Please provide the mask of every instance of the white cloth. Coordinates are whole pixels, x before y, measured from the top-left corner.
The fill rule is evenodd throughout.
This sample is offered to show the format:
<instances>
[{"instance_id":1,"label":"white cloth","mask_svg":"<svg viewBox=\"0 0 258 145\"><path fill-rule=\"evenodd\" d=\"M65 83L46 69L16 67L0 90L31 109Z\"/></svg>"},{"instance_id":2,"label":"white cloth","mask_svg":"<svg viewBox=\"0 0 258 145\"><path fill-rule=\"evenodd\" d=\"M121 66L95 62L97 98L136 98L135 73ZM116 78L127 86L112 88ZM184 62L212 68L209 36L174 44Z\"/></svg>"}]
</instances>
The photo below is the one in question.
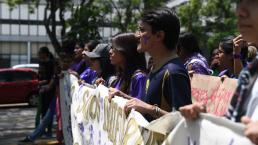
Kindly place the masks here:
<instances>
[{"instance_id":1,"label":"white cloth","mask_svg":"<svg viewBox=\"0 0 258 145\"><path fill-rule=\"evenodd\" d=\"M249 103L248 103L246 115L249 117L252 117L250 118L254 121L258 120L258 78L257 78L252 89L251 96Z\"/></svg>"}]
</instances>

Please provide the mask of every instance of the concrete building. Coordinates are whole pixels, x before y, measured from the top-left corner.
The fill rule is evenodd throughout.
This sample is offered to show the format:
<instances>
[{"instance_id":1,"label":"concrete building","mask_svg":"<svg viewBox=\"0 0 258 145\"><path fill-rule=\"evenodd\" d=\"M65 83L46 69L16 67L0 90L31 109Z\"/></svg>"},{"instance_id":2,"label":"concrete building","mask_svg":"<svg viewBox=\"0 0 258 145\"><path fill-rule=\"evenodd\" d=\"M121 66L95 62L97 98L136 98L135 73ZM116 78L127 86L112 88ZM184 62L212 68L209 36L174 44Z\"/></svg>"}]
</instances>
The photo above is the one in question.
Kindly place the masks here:
<instances>
[{"instance_id":1,"label":"concrete building","mask_svg":"<svg viewBox=\"0 0 258 145\"><path fill-rule=\"evenodd\" d=\"M1 0L0 3L0 68L5 67L9 67L17 64L26 63L32 63L37 61L37 51L41 46L45 46L49 47L52 52L54 52L53 48L47 35L45 28L43 24L44 12L45 4L40 4L36 9L35 7L34 13L30 13L28 4L21 4L11 10L8 4L3 0Z\"/></svg>"},{"instance_id":2,"label":"concrete building","mask_svg":"<svg viewBox=\"0 0 258 145\"><path fill-rule=\"evenodd\" d=\"M49 47L50 51L54 53L54 50L48 37L43 23L44 15L45 4L43 0L40 2L39 6L35 8L33 13L30 13L28 4L22 4L18 5L11 10L9 6L6 2L6 0L0 0L0 68L6 67L10 67L17 64L29 63L33 63L37 62L37 52L41 46L45 46ZM99 30L102 37L107 38L115 33L113 28L107 27L100 27ZM69 12L67 12L64 18L69 18L70 16ZM60 34L60 27L57 27L57 34ZM79 1L80 0L74 0L75 3Z\"/></svg>"}]
</instances>

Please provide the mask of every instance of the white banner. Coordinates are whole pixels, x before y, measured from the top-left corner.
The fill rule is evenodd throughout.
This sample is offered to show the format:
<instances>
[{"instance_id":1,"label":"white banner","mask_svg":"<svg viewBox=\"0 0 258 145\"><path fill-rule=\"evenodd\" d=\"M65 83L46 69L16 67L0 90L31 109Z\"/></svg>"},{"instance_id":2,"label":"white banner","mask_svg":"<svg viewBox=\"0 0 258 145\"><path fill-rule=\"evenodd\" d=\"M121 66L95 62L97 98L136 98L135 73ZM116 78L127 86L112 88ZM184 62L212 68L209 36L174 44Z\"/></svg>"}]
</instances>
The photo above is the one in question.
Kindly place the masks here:
<instances>
[{"instance_id":1,"label":"white banner","mask_svg":"<svg viewBox=\"0 0 258 145\"><path fill-rule=\"evenodd\" d=\"M91 145L95 144L100 145L113 145L111 144L123 145L121 144L127 145L136 144L143 145L147 143L158 144L152 132L144 128L146 126L150 123L138 112L132 110L127 119L124 112L123 107L127 100L123 98L115 96L114 100L113 98L111 104L108 100L108 89L104 86L100 85L95 89L91 86L87 85L83 85L79 86L78 84L74 83L72 87L74 90L72 103L71 108L71 116L73 137L74 145Z\"/></svg>"},{"instance_id":2,"label":"white banner","mask_svg":"<svg viewBox=\"0 0 258 145\"><path fill-rule=\"evenodd\" d=\"M224 118L212 116L207 114L202 114L199 120L193 121L182 119L180 122L169 135L165 141L164 140L163 145L252 145L252 144L249 139L246 138L243 133L244 129L243 125L238 123L234 123Z\"/></svg>"},{"instance_id":3,"label":"white banner","mask_svg":"<svg viewBox=\"0 0 258 145\"><path fill-rule=\"evenodd\" d=\"M73 91L71 90L72 88L72 83L75 83L79 80L73 75L71 75L66 71L62 73L64 73L64 77L62 79L61 78L59 83L60 85L60 106L61 110L62 126L63 133L64 139L65 144L68 145L72 145L73 141L72 135L71 120L70 111L70 107L72 100L72 96L71 98Z\"/></svg>"},{"instance_id":4,"label":"white banner","mask_svg":"<svg viewBox=\"0 0 258 145\"><path fill-rule=\"evenodd\" d=\"M251 145L251 143L243 134L243 125L234 123L225 119L208 115L201 115L201 118L196 121L185 121L178 112L168 114L150 123L137 111L132 110L128 116L128 118L124 112L123 107L127 100L117 96L111 100L111 104L108 100L108 88L101 85L96 88L88 85L79 85L77 79L67 73L60 83L62 116L65 144L68 145L113 145L113 144L120 145L156 145L160 144L169 145ZM69 108L70 103L71 103L71 107Z\"/></svg>"}]
</instances>

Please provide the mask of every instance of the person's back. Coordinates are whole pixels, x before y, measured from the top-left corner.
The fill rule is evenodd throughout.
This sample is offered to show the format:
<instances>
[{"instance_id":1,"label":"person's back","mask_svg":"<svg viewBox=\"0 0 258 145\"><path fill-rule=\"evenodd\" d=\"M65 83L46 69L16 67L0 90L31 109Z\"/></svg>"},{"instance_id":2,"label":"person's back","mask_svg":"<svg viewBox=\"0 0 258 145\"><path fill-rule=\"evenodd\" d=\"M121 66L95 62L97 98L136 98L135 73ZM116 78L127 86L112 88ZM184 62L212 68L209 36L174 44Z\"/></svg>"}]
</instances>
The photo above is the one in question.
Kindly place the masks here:
<instances>
[{"instance_id":1,"label":"person's back","mask_svg":"<svg viewBox=\"0 0 258 145\"><path fill-rule=\"evenodd\" d=\"M180 109L178 108L187 104L191 104L191 102L190 83L188 75L188 73L184 67L183 63L178 59L180 58L175 58L170 60L160 68L151 72L149 75L149 79L147 81L146 92L147 92L143 100L146 102L150 104L156 104L160 106L168 111L172 111ZM147 118L151 118L153 117L147 116ZM159 96L161 97L156 97Z\"/></svg>"}]
</instances>

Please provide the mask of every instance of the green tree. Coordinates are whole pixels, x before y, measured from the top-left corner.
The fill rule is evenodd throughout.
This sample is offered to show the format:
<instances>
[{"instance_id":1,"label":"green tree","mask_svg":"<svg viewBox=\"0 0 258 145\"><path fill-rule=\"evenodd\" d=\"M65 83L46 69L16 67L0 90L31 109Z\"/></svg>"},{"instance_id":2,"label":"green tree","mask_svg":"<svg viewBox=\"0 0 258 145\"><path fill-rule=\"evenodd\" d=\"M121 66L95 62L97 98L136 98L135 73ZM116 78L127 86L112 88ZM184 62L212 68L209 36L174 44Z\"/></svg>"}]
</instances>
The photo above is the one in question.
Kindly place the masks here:
<instances>
[{"instance_id":1,"label":"green tree","mask_svg":"<svg viewBox=\"0 0 258 145\"><path fill-rule=\"evenodd\" d=\"M86 3L81 3L80 6L79 6L72 10L72 14L71 18L67 20L67 26L70 30L67 34L67 38L72 40L76 40L80 42L86 42L93 39L101 39L98 29L100 25L104 25L104 21L105 21L103 14L107 10L100 6L103 6L101 5L100 5L93 0L91 0Z\"/></svg>"},{"instance_id":2,"label":"green tree","mask_svg":"<svg viewBox=\"0 0 258 145\"><path fill-rule=\"evenodd\" d=\"M63 42L68 39L73 40L77 40L83 42L93 39L101 39L99 32L99 27L110 27L117 28L121 32L127 32L131 31L134 32L137 28L137 22L139 18L141 13L145 10L149 9L163 6L169 0L103 0L80 0L80 4L74 4L74 0L45 0L46 4L44 15L44 24L48 35L55 50L58 54L63 51L62 46ZM8 4L12 7L22 3L28 3L30 7L31 12L33 12L33 9L38 6L40 0L8 0ZM65 19L64 15L68 10L72 13L70 19ZM61 38L57 33L57 27L61 27Z\"/></svg>"},{"instance_id":3,"label":"green tree","mask_svg":"<svg viewBox=\"0 0 258 145\"><path fill-rule=\"evenodd\" d=\"M99 38L98 29L97 25L100 19L98 15L99 11L93 3L94 0L83 0L78 4L75 5L73 0L45 0L46 6L44 12L44 25L47 33L54 48L56 53L59 54L63 51L62 45L65 40L70 39L75 40L78 35L87 39L96 36L96 38ZM24 3L28 3L30 7L30 11L33 12L34 8L38 6L40 0L7 0L8 4L13 8L18 4ZM72 19L66 20L64 14L68 11L72 12ZM57 32L57 27L61 27L61 37ZM72 31L67 32L68 26ZM86 23L88 25L82 25Z\"/></svg>"},{"instance_id":4,"label":"green tree","mask_svg":"<svg viewBox=\"0 0 258 145\"><path fill-rule=\"evenodd\" d=\"M234 35L237 33L236 20L234 13L234 0L190 0L187 4L180 6L178 10L178 14L180 18L182 25L186 32L191 32L197 36L200 42L201 47L206 55L214 48L218 46L220 40L224 37L230 35Z\"/></svg>"},{"instance_id":5,"label":"green tree","mask_svg":"<svg viewBox=\"0 0 258 145\"><path fill-rule=\"evenodd\" d=\"M164 7L167 1L170 1L168 0L121 0L117 1L113 0L108 0L109 5L111 6L111 10L110 13L114 14L114 16L111 20L110 18L110 24L111 22L112 26L118 28L120 32L126 32L130 31L134 32L137 28L137 24L141 14L143 11L159 7Z\"/></svg>"}]
</instances>

